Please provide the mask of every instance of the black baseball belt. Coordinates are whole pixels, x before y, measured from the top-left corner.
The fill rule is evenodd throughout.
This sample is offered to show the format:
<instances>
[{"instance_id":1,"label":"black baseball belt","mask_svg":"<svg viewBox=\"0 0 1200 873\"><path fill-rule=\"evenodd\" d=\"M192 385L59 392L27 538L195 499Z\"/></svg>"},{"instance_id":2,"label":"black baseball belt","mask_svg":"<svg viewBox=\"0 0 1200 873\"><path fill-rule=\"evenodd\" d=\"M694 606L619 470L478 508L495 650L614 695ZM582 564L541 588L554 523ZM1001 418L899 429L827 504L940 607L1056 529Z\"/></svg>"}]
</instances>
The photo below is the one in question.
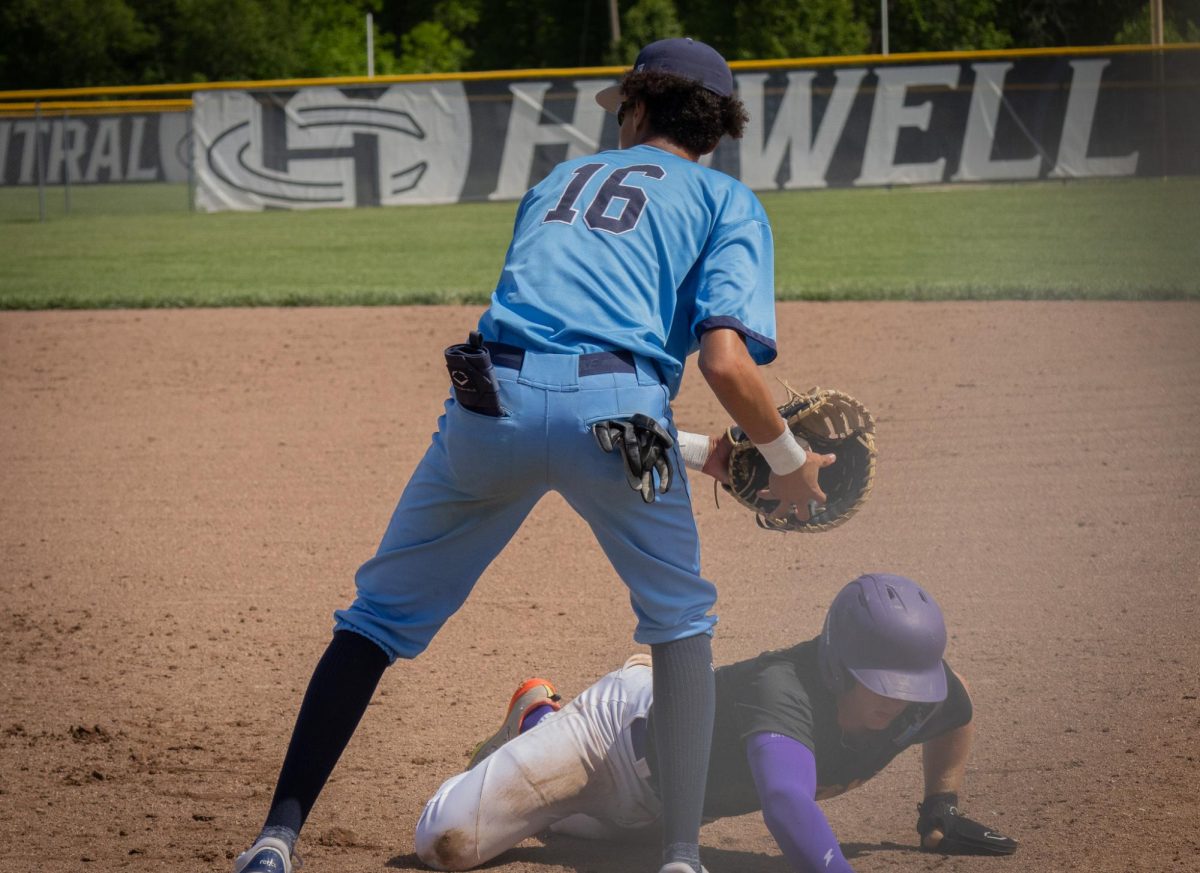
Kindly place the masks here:
<instances>
[{"instance_id":1,"label":"black baseball belt","mask_svg":"<svg viewBox=\"0 0 1200 873\"><path fill-rule=\"evenodd\" d=\"M578 355L578 375L582 377L610 373L636 373L636 367L633 354L625 349L618 351L605 351ZM526 349L488 340L484 345L490 353L492 362L497 367L520 370L526 353Z\"/></svg>"}]
</instances>

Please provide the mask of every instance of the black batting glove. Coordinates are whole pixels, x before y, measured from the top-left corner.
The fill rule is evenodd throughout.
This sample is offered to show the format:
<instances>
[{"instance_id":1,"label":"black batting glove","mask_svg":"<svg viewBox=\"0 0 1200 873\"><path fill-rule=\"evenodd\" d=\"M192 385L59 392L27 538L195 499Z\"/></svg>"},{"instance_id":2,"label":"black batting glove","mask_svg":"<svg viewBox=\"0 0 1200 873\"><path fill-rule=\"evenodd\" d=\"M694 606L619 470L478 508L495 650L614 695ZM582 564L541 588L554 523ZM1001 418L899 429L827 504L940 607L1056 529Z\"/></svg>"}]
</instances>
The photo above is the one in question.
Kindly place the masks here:
<instances>
[{"instance_id":1,"label":"black batting glove","mask_svg":"<svg viewBox=\"0 0 1200 873\"><path fill-rule=\"evenodd\" d=\"M1019 845L1016 840L966 817L959 811L957 794L950 792L931 795L918 805L917 831L926 850L943 854L993 854L1008 855L1014 853ZM942 831L942 839L935 846L926 846L925 838L934 830Z\"/></svg>"}]
</instances>

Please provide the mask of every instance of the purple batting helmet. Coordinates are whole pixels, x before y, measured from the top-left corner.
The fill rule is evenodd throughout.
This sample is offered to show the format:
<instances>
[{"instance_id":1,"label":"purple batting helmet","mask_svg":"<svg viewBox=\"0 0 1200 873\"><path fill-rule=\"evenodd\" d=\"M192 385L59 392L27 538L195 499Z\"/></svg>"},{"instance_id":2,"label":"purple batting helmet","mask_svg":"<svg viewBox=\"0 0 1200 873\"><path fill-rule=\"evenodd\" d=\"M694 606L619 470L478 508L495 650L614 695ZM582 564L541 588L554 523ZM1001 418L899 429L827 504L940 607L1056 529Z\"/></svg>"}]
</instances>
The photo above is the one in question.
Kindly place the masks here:
<instances>
[{"instance_id":1,"label":"purple batting helmet","mask_svg":"<svg viewBox=\"0 0 1200 873\"><path fill-rule=\"evenodd\" d=\"M932 597L910 578L888 574L867 574L849 583L836 596L828 611L818 645L819 660L823 679L836 694L849 690L856 681L881 696L916 702L938 702L946 699L947 687L942 659L947 637L942 612Z\"/></svg>"}]
</instances>

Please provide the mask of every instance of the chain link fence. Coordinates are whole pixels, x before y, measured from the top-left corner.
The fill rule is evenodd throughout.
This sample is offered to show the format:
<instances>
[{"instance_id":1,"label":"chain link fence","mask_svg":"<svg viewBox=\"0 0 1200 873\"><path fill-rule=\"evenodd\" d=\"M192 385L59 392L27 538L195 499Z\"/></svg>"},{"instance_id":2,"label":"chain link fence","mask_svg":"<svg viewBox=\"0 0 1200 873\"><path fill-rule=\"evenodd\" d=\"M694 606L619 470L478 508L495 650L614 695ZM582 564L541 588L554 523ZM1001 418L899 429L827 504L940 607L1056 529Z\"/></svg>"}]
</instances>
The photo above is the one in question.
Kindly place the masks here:
<instances>
[{"instance_id":1,"label":"chain link fence","mask_svg":"<svg viewBox=\"0 0 1200 873\"><path fill-rule=\"evenodd\" d=\"M188 211L195 205L190 143L192 126L191 99L174 100L70 101L41 101L0 104L0 221L51 221L72 215L145 214Z\"/></svg>"},{"instance_id":2,"label":"chain link fence","mask_svg":"<svg viewBox=\"0 0 1200 873\"><path fill-rule=\"evenodd\" d=\"M423 76L102 87L0 92L0 221L49 221L71 215L150 214L191 210L266 210L516 200L562 159L617 146L616 123L593 98L620 70L594 68ZM1200 176L1200 43L1166 47L1116 46L734 63L737 86L752 118L742 139L723 141L706 163L761 191L825 188L1124 177Z\"/></svg>"}]
</instances>

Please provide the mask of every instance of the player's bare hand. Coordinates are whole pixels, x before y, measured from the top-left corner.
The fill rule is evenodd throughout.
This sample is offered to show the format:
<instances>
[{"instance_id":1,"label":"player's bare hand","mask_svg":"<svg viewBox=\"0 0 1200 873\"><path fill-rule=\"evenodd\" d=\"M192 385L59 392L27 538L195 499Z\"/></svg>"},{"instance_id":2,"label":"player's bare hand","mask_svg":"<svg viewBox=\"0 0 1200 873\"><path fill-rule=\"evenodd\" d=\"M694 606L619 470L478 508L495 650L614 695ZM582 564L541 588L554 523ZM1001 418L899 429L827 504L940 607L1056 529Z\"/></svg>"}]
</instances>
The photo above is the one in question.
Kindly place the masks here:
<instances>
[{"instance_id":1,"label":"player's bare hand","mask_svg":"<svg viewBox=\"0 0 1200 873\"><path fill-rule=\"evenodd\" d=\"M940 829L935 828L922 837L922 846L927 849L936 849L942 842L944 835Z\"/></svg>"},{"instance_id":2,"label":"player's bare hand","mask_svg":"<svg viewBox=\"0 0 1200 873\"><path fill-rule=\"evenodd\" d=\"M771 514L771 518L781 518L792 514L802 522L811 519L811 508L816 507L818 512L825 505L826 494L821 490L818 479L819 470L836 462L836 455L809 452L804 465L784 477L771 472L768 488L761 491L760 496L767 499L778 499L779 504Z\"/></svg>"},{"instance_id":3,"label":"player's bare hand","mask_svg":"<svg viewBox=\"0 0 1200 873\"><path fill-rule=\"evenodd\" d=\"M733 446L732 442L727 431L721 434L709 437L710 449L709 456L700 470L723 484L729 484L730 480L729 471L729 459Z\"/></svg>"}]
</instances>

